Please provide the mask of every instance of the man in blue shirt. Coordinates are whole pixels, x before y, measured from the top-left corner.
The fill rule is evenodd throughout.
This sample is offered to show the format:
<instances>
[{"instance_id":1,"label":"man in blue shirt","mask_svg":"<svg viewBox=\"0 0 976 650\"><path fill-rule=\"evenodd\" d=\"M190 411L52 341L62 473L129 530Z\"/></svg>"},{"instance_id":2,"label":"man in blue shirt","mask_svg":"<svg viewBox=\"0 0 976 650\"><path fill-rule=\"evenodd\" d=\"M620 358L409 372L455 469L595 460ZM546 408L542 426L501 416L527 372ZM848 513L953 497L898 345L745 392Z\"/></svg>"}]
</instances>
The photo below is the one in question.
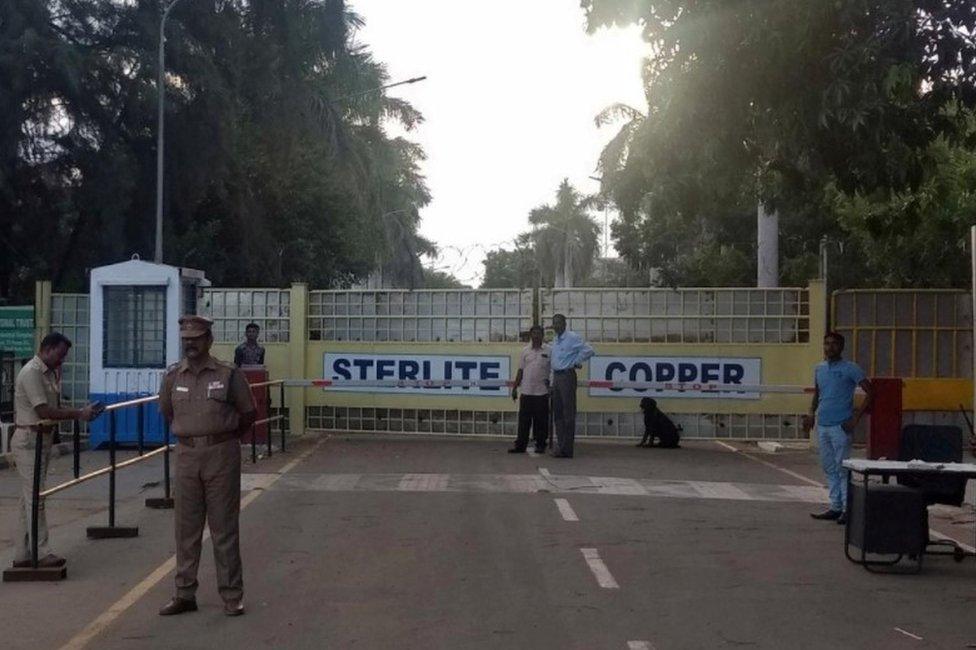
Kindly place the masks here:
<instances>
[{"instance_id":1,"label":"man in blue shirt","mask_svg":"<svg viewBox=\"0 0 976 650\"><path fill-rule=\"evenodd\" d=\"M551 347L551 365L553 372L553 405L556 442L553 446L552 455L558 458L572 458L574 451L577 377L576 370L584 362L594 355L594 350L577 333L566 330L566 317L561 314L554 314L552 323L556 336Z\"/></svg>"},{"instance_id":2,"label":"man in blue shirt","mask_svg":"<svg viewBox=\"0 0 976 650\"><path fill-rule=\"evenodd\" d=\"M865 411L869 409L873 398L873 389L863 370L857 364L841 359L845 343L843 335L830 331L824 338L823 346L825 360L815 367L815 391L809 415L805 416L803 421L804 431L809 432L816 421L822 467L828 481L830 504L829 510L810 516L822 520L835 520L840 524L846 523L847 487L847 472L841 464L850 454L852 434ZM859 408L855 408L854 398L856 387L861 387L867 396Z\"/></svg>"}]
</instances>

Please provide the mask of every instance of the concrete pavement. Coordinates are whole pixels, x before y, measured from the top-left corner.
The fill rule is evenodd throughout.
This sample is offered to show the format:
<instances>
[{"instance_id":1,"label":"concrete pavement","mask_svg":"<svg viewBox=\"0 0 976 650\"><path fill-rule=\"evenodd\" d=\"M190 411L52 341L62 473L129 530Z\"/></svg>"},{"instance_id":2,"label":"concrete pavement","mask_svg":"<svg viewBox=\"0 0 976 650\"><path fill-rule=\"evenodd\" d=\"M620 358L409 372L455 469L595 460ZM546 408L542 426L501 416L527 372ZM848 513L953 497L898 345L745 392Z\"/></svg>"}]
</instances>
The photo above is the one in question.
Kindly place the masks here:
<instances>
[{"instance_id":1,"label":"concrete pavement","mask_svg":"<svg viewBox=\"0 0 976 650\"><path fill-rule=\"evenodd\" d=\"M105 483L100 479L49 501L53 548L69 557L69 580L53 584L0 584L0 613L5 621L0 646L8 648L90 647L95 648L656 648L965 648L976 639L971 610L976 597L976 562L932 558L920 576L872 575L843 558L842 527L809 519L808 512L819 508L816 459L810 451L749 457L712 442L688 442L681 450L641 449L614 443L582 443L574 460L506 454L508 442L364 436L311 437L246 470L242 527L247 615L233 620L221 614L209 543L204 547L198 613L163 619L155 612L172 594L172 512L145 510L142 499L159 494L160 463L151 460L120 477L120 524L141 526L139 539L88 541L83 527L104 524ZM14 515L15 473L0 472L0 534L8 538ZM949 512L941 527L971 540L971 509ZM70 469L70 459L57 459L54 470ZM100 452L87 453L86 464L98 465Z\"/></svg>"}]
</instances>

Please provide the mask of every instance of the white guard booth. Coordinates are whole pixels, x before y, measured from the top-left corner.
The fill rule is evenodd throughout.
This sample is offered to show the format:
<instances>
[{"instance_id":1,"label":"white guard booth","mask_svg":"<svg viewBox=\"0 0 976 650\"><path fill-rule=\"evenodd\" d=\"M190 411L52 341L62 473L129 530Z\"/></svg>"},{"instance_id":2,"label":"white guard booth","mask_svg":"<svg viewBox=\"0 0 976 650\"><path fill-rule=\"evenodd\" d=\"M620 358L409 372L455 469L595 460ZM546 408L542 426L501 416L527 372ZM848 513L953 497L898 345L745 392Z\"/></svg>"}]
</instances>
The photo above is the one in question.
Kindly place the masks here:
<instances>
[{"instance_id":1,"label":"white guard booth","mask_svg":"<svg viewBox=\"0 0 976 650\"><path fill-rule=\"evenodd\" d=\"M165 369L180 359L181 352L178 320L182 314L196 314L203 287L211 286L201 271L146 262L135 257L129 261L92 269L90 280L90 399L109 404L156 394ZM155 403L138 408L123 409L116 412L117 442L130 445L138 440L140 428L138 414L142 413L142 433L146 444L161 444L163 439L162 423ZM110 414L105 414L92 423L90 440L93 448L104 444L109 440Z\"/></svg>"}]
</instances>

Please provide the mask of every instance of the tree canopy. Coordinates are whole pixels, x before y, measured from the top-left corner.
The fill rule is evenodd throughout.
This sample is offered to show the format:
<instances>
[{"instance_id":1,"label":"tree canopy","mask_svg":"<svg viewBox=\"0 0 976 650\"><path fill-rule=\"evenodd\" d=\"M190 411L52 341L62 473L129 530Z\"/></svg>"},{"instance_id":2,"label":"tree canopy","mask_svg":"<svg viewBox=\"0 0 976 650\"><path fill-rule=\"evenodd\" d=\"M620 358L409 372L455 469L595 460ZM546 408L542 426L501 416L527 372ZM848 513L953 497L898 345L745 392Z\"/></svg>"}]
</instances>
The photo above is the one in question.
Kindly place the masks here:
<instances>
[{"instance_id":1,"label":"tree canopy","mask_svg":"<svg viewBox=\"0 0 976 650\"><path fill-rule=\"evenodd\" d=\"M755 208L760 202L781 213L781 266L784 282L805 282L815 269L817 247L823 234L845 244L842 283L881 282L895 284L963 281L956 271L928 273L949 251L962 256L972 188L959 181L971 173L974 136L972 110L976 102L976 15L969 0L853 0L842 2L796 2L788 0L582 0L589 30L637 22L652 50L643 70L647 107L612 106L598 117L598 123L624 122L617 135L604 150L600 161L604 190L623 213L613 235L620 254L634 267L657 267L668 284L748 284L754 277ZM915 261L906 268L893 252L912 251Z\"/></svg>"},{"instance_id":2,"label":"tree canopy","mask_svg":"<svg viewBox=\"0 0 976 650\"><path fill-rule=\"evenodd\" d=\"M340 0L183 0L172 12L167 26L164 262L203 269L217 285L278 285L300 279L321 287L345 286L381 266L389 273L423 279L417 257L430 250L430 243L416 235L420 208L431 199L419 166L425 154L415 143L388 135L383 122L394 119L409 130L423 119L410 105L375 89L389 81L385 68L355 36L362 20ZM51 278L60 289L82 289L87 268L126 259L134 253L150 259L154 241L157 38L162 5L160 1L6 0L0 10L0 297L21 300L30 297L34 279Z\"/></svg>"}]
</instances>

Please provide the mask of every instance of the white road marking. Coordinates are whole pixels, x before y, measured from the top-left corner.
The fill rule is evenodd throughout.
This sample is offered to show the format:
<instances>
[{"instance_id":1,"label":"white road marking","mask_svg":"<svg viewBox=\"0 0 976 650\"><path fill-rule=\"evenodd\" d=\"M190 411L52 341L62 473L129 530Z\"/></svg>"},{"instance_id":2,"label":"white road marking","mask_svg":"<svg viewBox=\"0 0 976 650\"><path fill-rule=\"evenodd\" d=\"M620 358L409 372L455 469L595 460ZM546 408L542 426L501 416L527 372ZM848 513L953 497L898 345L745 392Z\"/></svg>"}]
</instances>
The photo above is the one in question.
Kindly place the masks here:
<instances>
[{"instance_id":1,"label":"white road marking","mask_svg":"<svg viewBox=\"0 0 976 650\"><path fill-rule=\"evenodd\" d=\"M742 451L729 444L716 440L715 443L729 450L775 470L786 474L813 486L824 488L824 485L807 477ZM930 527L930 536L940 540L951 541L957 544L963 549L971 553L976 553L976 548L965 543L959 541Z\"/></svg>"},{"instance_id":2,"label":"white road marking","mask_svg":"<svg viewBox=\"0 0 976 650\"><path fill-rule=\"evenodd\" d=\"M690 484L702 497L713 499L752 500L752 497L731 483L725 482L711 482L691 481Z\"/></svg>"},{"instance_id":3,"label":"white road marking","mask_svg":"<svg viewBox=\"0 0 976 650\"><path fill-rule=\"evenodd\" d=\"M595 576L600 587L607 589L619 589L619 586L609 571L605 564L599 556L597 549L593 548L580 548L581 551L591 571Z\"/></svg>"},{"instance_id":4,"label":"white road marking","mask_svg":"<svg viewBox=\"0 0 976 650\"><path fill-rule=\"evenodd\" d=\"M810 485L819 487L823 487L823 484L786 468L777 465L740 450L733 446L717 440L714 442L732 452L737 453L754 461L770 468L778 471L790 476Z\"/></svg>"},{"instance_id":5,"label":"white road marking","mask_svg":"<svg viewBox=\"0 0 976 650\"><path fill-rule=\"evenodd\" d=\"M561 498L555 498L555 502L560 513L565 521L572 522L578 522L579 518L569 503L567 499Z\"/></svg>"},{"instance_id":6,"label":"white road marking","mask_svg":"<svg viewBox=\"0 0 976 650\"><path fill-rule=\"evenodd\" d=\"M904 635L916 640L923 640L923 637L913 634L902 629L898 627L895 627L894 630Z\"/></svg>"},{"instance_id":7,"label":"white road marking","mask_svg":"<svg viewBox=\"0 0 976 650\"><path fill-rule=\"evenodd\" d=\"M60 648L60 650L79 650L85 647L165 577L175 569L176 559L175 554L164 562L80 632ZM265 487L270 487L277 479L291 470L315 451L327 439L323 437L313 446L285 465L277 475ZM244 509L262 494L265 490L253 490L241 499L240 510ZM203 541L206 542L210 537L209 528L204 532Z\"/></svg>"},{"instance_id":8,"label":"white road marking","mask_svg":"<svg viewBox=\"0 0 976 650\"><path fill-rule=\"evenodd\" d=\"M400 491L418 491L422 492L439 491L445 491L449 480L450 476L446 474L405 474L401 480L397 489Z\"/></svg>"},{"instance_id":9,"label":"white road marking","mask_svg":"<svg viewBox=\"0 0 976 650\"><path fill-rule=\"evenodd\" d=\"M552 477L552 476L548 469L544 468L545 467L540 467L538 470L541 475L547 478L547 479Z\"/></svg>"},{"instance_id":10,"label":"white road marking","mask_svg":"<svg viewBox=\"0 0 976 650\"><path fill-rule=\"evenodd\" d=\"M628 650L655 650L653 645L648 641L636 641L628 641Z\"/></svg>"}]
</instances>

